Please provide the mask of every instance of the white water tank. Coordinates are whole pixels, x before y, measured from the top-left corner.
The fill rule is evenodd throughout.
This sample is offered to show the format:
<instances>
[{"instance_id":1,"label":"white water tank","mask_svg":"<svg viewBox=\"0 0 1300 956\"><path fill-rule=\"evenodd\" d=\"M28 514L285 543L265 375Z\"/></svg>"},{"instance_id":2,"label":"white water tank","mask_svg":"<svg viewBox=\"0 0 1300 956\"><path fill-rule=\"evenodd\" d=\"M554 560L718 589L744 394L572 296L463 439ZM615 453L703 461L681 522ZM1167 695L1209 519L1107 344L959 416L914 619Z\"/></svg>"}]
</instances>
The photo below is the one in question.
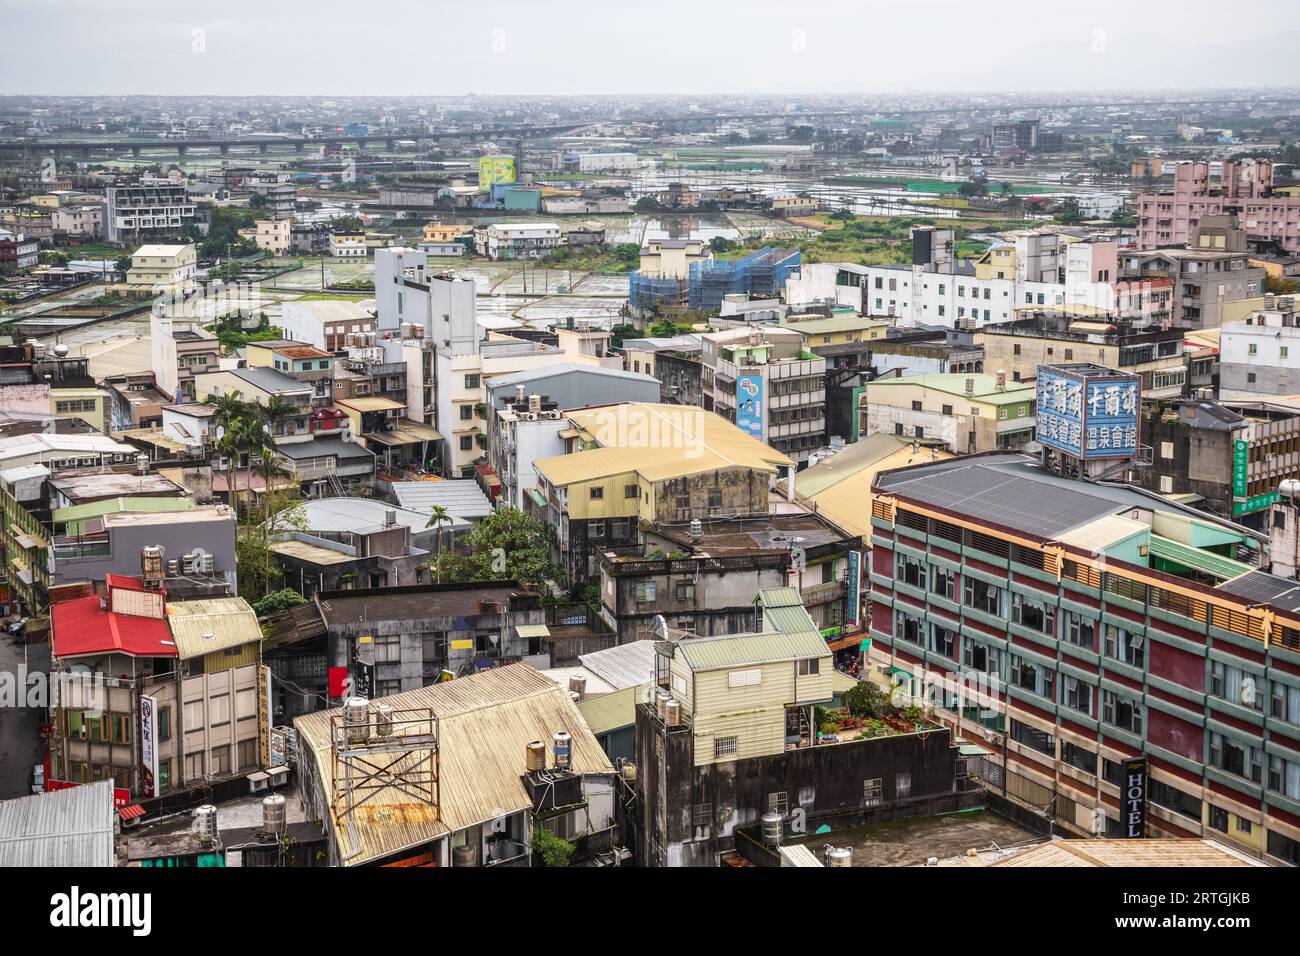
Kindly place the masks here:
<instances>
[{"instance_id":1,"label":"white water tank","mask_svg":"<svg viewBox=\"0 0 1300 956\"><path fill-rule=\"evenodd\" d=\"M218 833L217 822L217 808L212 805L200 805L195 811L196 829L201 843L206 847L216 846Z\"/></svg>"},{"instance_id":2,"label":"white water tank","mask_svg":"<svg viewBox=\"0 0 1300 956\"><path fill-rule=\"evenodd\" d=\"M346 699L343 705L343 712L347 741L353 744L364 743L368 737L369 731L369 712L367 698L354 696Z\"/></svg>"},{"instance_id":3,"label":"white water tank","mask_svg":"<svg viewBox=\"0 0 1300 956\"><path fill-rule=\"evenodd\" d=\"M761 820L761 838L764 845L773 848L780 847L783 837L783 817L779 813L769 812L762 815Z\"/></svg>"},{"instance_id":4,"label":"white water tank","mask_svg":"<svg viewBox=\"0 0 1300 956\"><path fill-rule=\"evenodd\" d=\"M572 740L571 735L562 731L553 734L553 748L555 768L559 770L570 770L572 763Z\"/></svg>"},{"instance_id":5,"label":"white water tank","mask_svg":"<svg viewBox=\"0 0 1300 956\"><path fill-rule=\"evenodd\" d=\"M826 867L852 867L852 853L851 849L842 847L828 847L826 849Z\"/></svg>"}]
</instances>

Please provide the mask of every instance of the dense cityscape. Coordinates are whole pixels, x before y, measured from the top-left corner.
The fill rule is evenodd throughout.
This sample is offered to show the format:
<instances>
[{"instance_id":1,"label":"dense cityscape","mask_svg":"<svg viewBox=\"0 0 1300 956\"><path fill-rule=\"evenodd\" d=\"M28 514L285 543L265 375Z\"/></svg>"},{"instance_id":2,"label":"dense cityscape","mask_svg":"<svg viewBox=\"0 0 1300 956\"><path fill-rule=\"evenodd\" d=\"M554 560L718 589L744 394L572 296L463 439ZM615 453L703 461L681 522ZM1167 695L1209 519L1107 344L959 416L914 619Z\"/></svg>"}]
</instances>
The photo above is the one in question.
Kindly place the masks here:
<instances>
[{"instance_id":1,"label":"dense cityscape","mask_svg":"<svg viewBox=\"0 0 1300 956\"><path fill-rule=\"evenodd\" d=\"M1246 89L1230 71L1183 88L1072 91L751 94L483 93L428 95L173 95L124 75L77 95L47 95L0 60L0 865L21 867L208 868L713 868L1296 867L1300 853L1300 86ZM90 926L74 886L51 925Z\"/></svg>"}]
</instances>

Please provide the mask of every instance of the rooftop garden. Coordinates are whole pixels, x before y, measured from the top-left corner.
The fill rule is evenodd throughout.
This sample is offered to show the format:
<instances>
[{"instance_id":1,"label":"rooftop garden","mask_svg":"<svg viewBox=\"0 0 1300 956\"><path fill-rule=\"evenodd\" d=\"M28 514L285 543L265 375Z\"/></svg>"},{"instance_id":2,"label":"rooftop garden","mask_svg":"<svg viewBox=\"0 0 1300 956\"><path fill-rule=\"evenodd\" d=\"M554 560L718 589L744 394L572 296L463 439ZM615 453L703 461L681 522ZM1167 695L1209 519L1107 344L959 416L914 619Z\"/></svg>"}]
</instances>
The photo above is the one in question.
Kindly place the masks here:
<instances>
[{"instance_id":1,"label":"rooftop garden","mask_svg":"<svg viewBox=\"0 0 1300 956\"><path fill-rule=\"evenodd\" d=\"M818 729L817 740L818 744L839 743L869 739L939 728L939 724L928 717L924 708L914 705L899 707L891 701L889 693L878 685L868 681L862 681L844 695L845 706L841 708L816 707L815 720Z\"/></svg>"}]
</instances>

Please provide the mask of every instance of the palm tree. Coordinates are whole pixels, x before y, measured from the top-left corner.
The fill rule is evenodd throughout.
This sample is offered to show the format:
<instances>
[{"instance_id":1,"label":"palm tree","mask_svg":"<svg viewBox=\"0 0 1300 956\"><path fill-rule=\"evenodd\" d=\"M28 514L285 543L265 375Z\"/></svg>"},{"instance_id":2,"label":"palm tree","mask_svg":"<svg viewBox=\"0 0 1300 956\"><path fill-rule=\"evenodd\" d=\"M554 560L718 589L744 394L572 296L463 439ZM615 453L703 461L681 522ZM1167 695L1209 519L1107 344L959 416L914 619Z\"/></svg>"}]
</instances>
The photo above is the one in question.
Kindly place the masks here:
<instances>
[{"instance_id":1,"label":"palm tree","mask_svg":"<svg viewBox=\"0 0 1300 956\"><path fill-rule=\"evenodd\" d=\"M228 498L231 505L237 512L237 504L235 496L235 480L243 426L248 414L248 408L241 399L239 392L222 394L213 403L215 410L212 420L212 426L218 430L217 445L218 449L227 459L227 480Z\"/></svg>"},{"instance_id":2,"label":"palm tree","mask_svg":"<svg viewBox=\"0 0 1300 956\"><path fill-rule=\"evenodd\" d=\"M435 569L438 565L442 549L442 541L441 526L445 523L450 525L453 521L446 507L441 505L432 505L429 518L426 528L432 527L437 529Z\"/></svg>"},{"instance_id":3,"label":"palm tree","mask_svg":"<svg viewBox=\"0 0 1300 956\"><path fill-rule=\"evenodd\" d=\"M271 397L265 405L260 406L260 414L268 426L272 436L274 436L277 426L287 418L301 414L297 405L279 396L279 394Z\"/></svg>"}]
</instances>

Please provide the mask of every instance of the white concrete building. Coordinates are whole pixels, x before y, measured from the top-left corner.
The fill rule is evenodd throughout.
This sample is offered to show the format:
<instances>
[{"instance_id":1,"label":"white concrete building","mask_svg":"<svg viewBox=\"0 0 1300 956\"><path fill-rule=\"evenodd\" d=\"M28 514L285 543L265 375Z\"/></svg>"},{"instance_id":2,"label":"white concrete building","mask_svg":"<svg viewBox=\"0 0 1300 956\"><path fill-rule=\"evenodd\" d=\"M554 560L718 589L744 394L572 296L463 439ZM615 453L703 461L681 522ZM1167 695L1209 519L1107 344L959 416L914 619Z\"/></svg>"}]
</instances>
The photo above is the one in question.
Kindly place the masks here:
<instances>
[{"instance_id":1,"label":"white concrete building","mask_svg":"<svg viewBox=\"0 0 1300 956\"><path fill-rule=\"evenodd\" d=\"M517 259L540 258L548 255L562 244L561 226L552 222L531 222L527 223L494 223L474 230L476 252L491 259Z\"/></svg>"}]
</instances>

